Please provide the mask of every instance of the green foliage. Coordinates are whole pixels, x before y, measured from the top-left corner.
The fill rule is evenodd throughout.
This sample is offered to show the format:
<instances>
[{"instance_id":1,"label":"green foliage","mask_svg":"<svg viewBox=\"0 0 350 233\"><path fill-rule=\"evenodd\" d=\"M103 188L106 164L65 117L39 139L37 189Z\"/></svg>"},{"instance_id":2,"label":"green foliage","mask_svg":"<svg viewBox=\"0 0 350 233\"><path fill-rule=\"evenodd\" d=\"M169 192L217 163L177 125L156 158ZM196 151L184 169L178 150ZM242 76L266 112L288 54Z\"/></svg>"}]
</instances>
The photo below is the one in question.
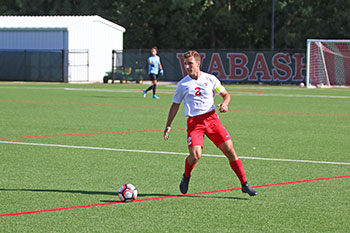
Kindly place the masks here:
<instances>
[{"instance_id":1,"label":"green foliage","mask_svg":"<svg viewBox=\"0 0 350 233\"><path fill-rule=\"evenodd\" d=\"M0 6L0 15L99 15L125 27L126 29L124 44L127 49L149 48L155 45L163 49L186 49L190 48L205 49L262 49L271 48L272 0L169 0L162 1L158 0L103 0L99 1L89 0L39 0L35 1L25 0L18 0L14 1L2 0ZM294 49L305 48L307 38L320 38L343 39L349 38L350 16L348 12L350 2L343 0L329 1L317 0L313 1L307 0L275 0L275 28L274 32L275 48L280 49L289 48Z\"/></svg>"}]
</instances>

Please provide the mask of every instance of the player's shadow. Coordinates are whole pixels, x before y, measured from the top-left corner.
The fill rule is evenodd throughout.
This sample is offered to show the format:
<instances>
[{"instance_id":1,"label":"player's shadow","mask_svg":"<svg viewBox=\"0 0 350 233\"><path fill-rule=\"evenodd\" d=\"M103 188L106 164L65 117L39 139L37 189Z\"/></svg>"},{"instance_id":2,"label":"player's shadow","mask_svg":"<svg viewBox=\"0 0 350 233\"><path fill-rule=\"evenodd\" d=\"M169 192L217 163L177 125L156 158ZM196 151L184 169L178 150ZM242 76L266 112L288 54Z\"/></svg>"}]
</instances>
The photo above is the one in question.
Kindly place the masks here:
<instances>
[{"instance_id":1,"label":"player's shadow","mask_svg":"<svg viewBox=\"0 0 350 233\"><path fill-rule=\"evenodd\" d=\"M212 196L205 196L201 195L195 196L187 195L189 196L184 196L182 197L195 198L204 198L219 199L223 199L238 200L247 201L251 199L247 198L233 197L228 197Z\"/></svg>"},{"instance_id":2,"label":"player's shadow","mask_svg":"<svg viewBox=\"0 0 350 233\"><path fill-rule=\"evenodd\" d=\"M117 194L117 192L110 192L94 191L76 190L68 190L50 189L1 189L0 187L0 191L8 191L27 192L46 192L65 193L81 194L94 195L112 195L116 196Z\"/></svg>"},{"instance_id":3,"label":"player's shadow","mask_svg":"<svg viewBox=\"0 0 350 233\"><path fill-rule=\"evenodd\" d=\"M147 194L140 194L140 192L138 195L138 199L143 198L151 198L149 199L160 197L174 196L178 196L177 195L171 194L161 194L157 193ZM99 200L102 202L115 202L115 200ZM116 194L117 196L117 193Z\"/></svg>"},{"instance_id":4,"label":"player's shadow","mask_svg":"<svg viewBox=\"0 0 350 233\"><path fill-rule=\"evenodd\" d=\"M199 195L195 195L187 194L189 195L173 194L157 194L153 193L151 194L140 194L139 193L138 198L143 197L149 197L150 199L155 198L161 197L172 196L170 197L188 198L203 198L218 199L222 199L237 200L246 201L250 200L249 198L231 197L210 196ZM115 202L115 200L101 200L101 202ZM161 199L163 198L159 198Z\"/></svg>"},{"instance_id":5,"label":"player's shadow","mask_svg":"<svg viewBox=\"0 0 350 233\"><path fill-rule=\"evenodd\" d=\"M113 200L99 200L102 202L114 202L118 199L117 196L117 192L110 192L96 191L74 190L70 190L48 189L4 189L0 188L0 192L3 191L27 192L44 192L65 193L79 194L92 195L107 195L114 196L117 198ZM208 196L200 195L192 195L166 194L154 193L146 194L142 193L138 194L138 198L143 198L141 197L148 198L146 197L153 198L171 196L185 198L204 198L225 199L246 200L250 200L246 198L232 197Z\"/></svg>"},{"instance_id":6,"label":"player's shadow","mask_svg":"<svg viewBox=\"0 0 350 233\"><path fill-rule=\"evenodd\" d=\"M0 188L0 192L4 191L21 192L45 192L64 193L78 194L93 195L107 195L114 196L117 198L113 200L101 200L101 202L114 202L119 199L117 196L117 192L111 192L95 191L75 190L69 190L49 189L4 189ZM138 194L138 197L151 197L170 196L175 196L172 194L163 194L154 193L150 194Z\"/></svg>"}]
</instances>

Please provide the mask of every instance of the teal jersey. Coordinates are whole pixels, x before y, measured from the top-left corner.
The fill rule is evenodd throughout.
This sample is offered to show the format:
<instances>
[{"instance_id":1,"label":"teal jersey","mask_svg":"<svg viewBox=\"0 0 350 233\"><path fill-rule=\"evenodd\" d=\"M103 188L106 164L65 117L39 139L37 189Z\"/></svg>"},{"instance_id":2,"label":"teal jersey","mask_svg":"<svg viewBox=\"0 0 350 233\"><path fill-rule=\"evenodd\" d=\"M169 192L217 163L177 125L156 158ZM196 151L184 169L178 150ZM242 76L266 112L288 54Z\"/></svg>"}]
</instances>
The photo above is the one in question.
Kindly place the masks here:
<instances>
[{"instance_id":1,"label":"teal jersey","mask_svg":"<svg viewBox=\"0 0 350 233\"><path fill-rule=\"evenodd\" d=\"M153 74L158 75L159 71L159 65L161 64L160 62L160 58L157 54L156 56L150 56L148 59L148 74Z\"/></svg>"}]
</instances>

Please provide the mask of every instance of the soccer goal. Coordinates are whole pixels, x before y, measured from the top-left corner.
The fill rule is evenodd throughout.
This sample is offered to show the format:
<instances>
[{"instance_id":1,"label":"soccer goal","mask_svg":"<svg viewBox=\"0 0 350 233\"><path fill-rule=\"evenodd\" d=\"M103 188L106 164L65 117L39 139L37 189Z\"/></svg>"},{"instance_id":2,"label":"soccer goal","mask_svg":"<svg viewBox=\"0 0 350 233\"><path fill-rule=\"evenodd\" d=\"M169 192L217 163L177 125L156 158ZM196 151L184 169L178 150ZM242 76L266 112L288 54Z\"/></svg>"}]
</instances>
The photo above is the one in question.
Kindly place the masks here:
<instances>
[{"instance_id":1,"label":"soccer goal","mask_svg":"<svg viewBox=\"0 0 350 233\"><path fill-rule=\"evenodd\" d=\"M306 84L308 88L317 87L350 87L350 40L327 40L307 39L307 67Z\"/></svg>"}]
</instances>

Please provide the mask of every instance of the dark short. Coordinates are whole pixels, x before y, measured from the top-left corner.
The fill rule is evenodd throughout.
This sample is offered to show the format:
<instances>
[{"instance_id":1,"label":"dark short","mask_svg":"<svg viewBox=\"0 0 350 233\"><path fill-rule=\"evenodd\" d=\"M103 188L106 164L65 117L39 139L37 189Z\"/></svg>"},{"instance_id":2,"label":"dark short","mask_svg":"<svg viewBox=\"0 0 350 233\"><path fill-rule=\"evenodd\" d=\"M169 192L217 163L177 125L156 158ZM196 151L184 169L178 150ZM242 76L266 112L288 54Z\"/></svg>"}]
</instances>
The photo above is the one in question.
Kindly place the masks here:
<instances>
[{"instance_id":1,"label":"dark short","mask_svg":"<svg viewBox=\"0 0 350 233\"><path fill-rule=\"evenodd\" d=\"M149 77L151 81L158 80L158 75L154 74L149 74Z\"/></svg>"}]
</instances>

